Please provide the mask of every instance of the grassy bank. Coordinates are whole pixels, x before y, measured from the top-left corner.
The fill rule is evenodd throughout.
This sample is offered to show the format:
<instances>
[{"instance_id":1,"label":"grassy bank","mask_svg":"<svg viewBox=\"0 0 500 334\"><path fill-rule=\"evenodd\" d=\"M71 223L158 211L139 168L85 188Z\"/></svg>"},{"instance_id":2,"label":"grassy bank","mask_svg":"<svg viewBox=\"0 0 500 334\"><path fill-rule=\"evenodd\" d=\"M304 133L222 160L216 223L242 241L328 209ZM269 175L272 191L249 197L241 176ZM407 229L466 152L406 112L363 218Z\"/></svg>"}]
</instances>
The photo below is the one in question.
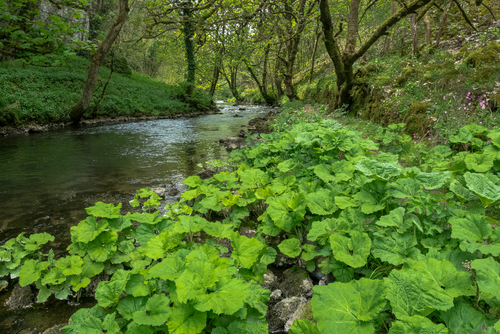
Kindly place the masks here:
<instances>
[{"instance_id":1,"label":"grassy bank","mask_svg":"<svg viewBox=\"0 0 500 334\"><path fill-rule=\"evenodd\" d=\"M417 58L396 54L380 57L371 57L369 61L361 64L356 70L351 116L383 125L406 123L406 134L419 137L426 136L443 143L459 127L475 123L491 128L498 126L498 116L500 100L500 45L495 42L486 42L478 45L466 44L460 48L444 50L436 50L431 54ZM300 98L307 102L312 101L329 105L333 104L336 89L335 76L331 71L319 68L317 78L310 84L300 81L298 88Z\"/></svg>"},{"instance_id":2,"label":"grassy bank","mask_svg":"<svg viewBox=\"0 0 500 334\"><path fill-rule=\"evenodd\" d=\"M17 126L30 123L42 124L67 121L67 112L81 97L90 61L84 58L70 59L65 66L57 67L46 67L28 66L24 68L20 65L6 62L0 63L0 126ZM212 105L211 97L197 89L192 97L188 97L184 94L185 87L168 85L153 80L149 77L132 71L131 75L113 73L102 100L96 108L96 103L110 74L110 70L105 67L101 68L92 103L84 118L91 118L125 116L163 115L192 111L208 110Z\"/></svg>"}]
</instances>

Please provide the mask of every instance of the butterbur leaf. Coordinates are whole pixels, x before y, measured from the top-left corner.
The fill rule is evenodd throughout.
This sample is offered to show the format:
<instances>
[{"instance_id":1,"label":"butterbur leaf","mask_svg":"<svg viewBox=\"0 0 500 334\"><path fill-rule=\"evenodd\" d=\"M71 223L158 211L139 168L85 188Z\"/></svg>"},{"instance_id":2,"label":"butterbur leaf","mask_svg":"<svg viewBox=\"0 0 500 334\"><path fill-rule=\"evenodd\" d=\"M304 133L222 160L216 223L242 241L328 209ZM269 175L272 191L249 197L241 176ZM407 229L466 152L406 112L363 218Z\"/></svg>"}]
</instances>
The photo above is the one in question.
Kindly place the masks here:
<instances>
[{"instance_id":1,"label":"butterbur leaf","mask_svg":"<svg viewBox=\"0 0 500 334\"><path fill-rule=\"evenodd\" d=\"M490 293L494 295L498 299L500 299L500 263L496 262L493 257L489 257L485 259L478 259L473 261L470 267L476 271L478 285L481 292Z\"/></svg>"},{"instance_id":2,"label":"butterbur leaf","mask_svg":"<svg viewBox=\"0 0 500 334\"><path fill-rule=\"evenodd\" d=\"M76 256L67 256L56 261L55 266L61 271L63 275L67 276L74 275L79 275L82 271L83 260L80 257Z\"/></svg>"},{"instance_id":3,"label":"butterbur leaf","mask_svg":"<svg viewBox=\"0 0 500 334\"><path fill-rule=\"evenodd\" d=\"M347 333L372 334L375 330L370 321L376 317L383 309L386 303L384 299L385 291L384 283L380 280L373 280L362 278L360 280L343 283L336 282L323 286L314 286L313 293L313 297L311 301L314 318L318 321L318 328L320 333L327 334Z\"/></svg>"},{"instance_id":4,"label":"butterbur leaf","mask_svg":"<svg viewBox=\"0 0 500 334\"><path fill-rule=\"evenodd\" d=\"M336 220L331 218L330 218L320 221L315 221L312 223L312 227L307 236L307 239L311 241L316 241L318 238L323 237L330 236L334 231L336 227Z\"/></svg>"},{"instance_id":5,"label":"butterbur leaf","mask_svg":"<svg viewBox=\"0 0 500 334\"><path fill-rule=\"evenodd\" d=\"M246 319L242 320L238 320L231 322L227 328L229 333L248 334L268 334L268 325L265 319L265 317L256 311L249 308Z\"/></svg>"},{"instance_id":6,"label":"butterbur leaf","mask_svg":"<svg viewBox=\"0 0 500 334\"><path fill-rule=\"evenodd\" d=\"M242 236L237 233L236 232L233 238L231 244L234 250L231 256L239 263L242 268L250 269L257 260L262 250L265 246L261 242L254 238L249 238L245 236Z\"/></svg>"},{"instance_id":7,"label":"butterbur leaf","mask_svg":"<svg viewBox=\"0 0 500 334\"><path fill-rule=\"evenodd\" d=\"M377 179L386 180L390 179L392 177L398 176L402 171L402 167L398 166L388 163L383 163L368 159L363 159L356 164L356 168L360 171L367 176L373 177Z\"/></svg>"},{"instance_id":8,"label":"butterbur leaf","mask_svg":"<svg viewBox=\"0 0 500 334\"><path fill-rule=\"evenodd\" d=\"M168 231L172 231L174 222L169 220L164 220L156 224L142 224L137 227L136 234L136 238L140 245L145 245L151 239L155 237L160 233Z\"/></svg>"},{"instance_id":9,"label":"butterbur leaf","mask_svg":"<svg viewBox=\"0 0 500 334\"><path fill-rule=\"evenodd\" d=\"M144 310L146 304L149 298L147 297L134 297L129 295L121 299L120 298L117 308L118 312L127 320L131 320L134 313L138 311Z\"/></svg>"},{"instance_id":10,"label":"butterbur leaf","mask_svg":"<svg viewBox=\"0 0 500 334\"><path fill-rule=\"evenodd\" d=\"M244 303L249 296L249 289L245 281L227 277L223 277L215 284L215 291L208 294L198 295L193 306L198 310L203 312L211 310L217 314L233 314L244 306Z\"/></svg>"},{"instance_id":11,"label":"butterbur leaf","mask_svg":"<svg viewBox=\"0 0 500 334\"><path fill-rule=\"evenodd\" d=\"M103 262L112 257L112 256L117 249L116 241L118 237L117 233L109 231L110 232L105 232L98 235L96 239L95 239L89 243L88 254L90 255L91 259L99 262Z\"/></svg>"},{"instance_id":12,"label":"butterbur leaf","mask_svg":"<svg viewBox=\"0 0 500 334\"><path fill-rule=\"evenodd\" d=\"M132 222L128 219L122 216L118 217L120 218L110 219L105 219L108 223L108 229L112 231L118 232L122 231L127 228L127 227L132 226Z\"/></svg>"},{"instance_id":13,"label":"butterbur leaf","mask_svg":"<svg viewBox=\"0 0 500 334\"><path fill-rule=\"evenodd\" d=\"M139 274L135 274L130 276L130 278L127 283L125 288L125 292L134 296L135 297L148 296L152 292L154 287L152 283L146 280L144 276Z\"/></svg>"},{"instance_id":14,"label":"butterbur leaf","mask_svg":"<svg viewBox=\"0 0 500 334\"><path fill-rule=\"evenodd\" d=\"M234 228L235 230L235 225L231 224L223 224L219 222L209 222L207 221L203 227L203 230L208 234L214 237L219 238L231 238L233 234Z\"/></svg>"},{"instance_id":15,"label":"butterbur leaf","mask_svg":"<svg viewBox=\"0 0 500 334\"><path fill-rule=\"evenodd\" d=\"M449 138L451 143L467 143L471 140L473 136L471 133L471 132L464 128L460 128L459 132L455 135L451 135Z\"/></svg>"},{"instance_id":16,"label":"butterbur leaf","mask_svg":"<svg viewBox=\"0 0 500 334\"><path fill-rule=\"evenodd\" d=\"M453 172L447 171L445 172L423 173L418 174L415 178L417 180L421 182L425 189L431 190L441 188L451 176Z\"/></svg>"},{"instance_id":17,"label":"butterbur leaf","mask_svg":"<svg viewBox=\"0 0 500 334\"><path fill-rule=\"evenodd\" d=\"M102 329L106 332L104 333L111 334L120 333L120 328L118 324L115 320L116 311L114 313L106 315L106 316L102 322Z\"/></svg>"},{"instance_id":18,"label":"butterbur leaf","mask_svg":"<svg viewBox=\"0 0 500 334\"><path fill-rule=\"evenodd\" d=\"M170 334L196 334L201 333L206 326L207 312L201 312L195 309L188 304L179 303L175 303L172 309L172 313L167 324L168 328Z\"/></svg>"},{"instance_id":19,"label":"butterbur leaf","mask_svg":"<svg viewBox=\"0 0 500 334\"><path fill-rule=\"evenodd\" d=\"M478 199L478 197L473 193L463 186L460 182L454 181L450 184L450 190L456 195L458 199L462 202L472 201Z\"/></svg>"},{"instance_id":20,"label":"butterbur leaf","mask_svg":"<svg viewBox=\"0 0 500 334\"><path fill-rule=\"evenodd\" d=\"M219 272L215 270L215 266L212 263L200 260L197 260L190 263L186 269L182 273L175 281L177 289L178 300L183 303L189 300L195 299L200 295L205 294L207 289L215 286L215 283L220 279Z\"/></svg>"},{"instance_id":21,"label":"butterbur leaf","mask_svg":"<svg viewBox=\"0 0 500 334\"><path fill-rule=\"evenodd\" d=\"M200 177L198 176L191 176L187 178L182 182L184 185L188 185L189 187L194 188L200 185L201 185L202 181Z\"/></svg>"},{"instance_id":22,"label":"butterbur leaf","mask_svg":"<svg viewBox=\"0 0 500 334\"><path fill-rule=\"evenodd\" d=\"M392 270L388 277L383 279L389 289L386 297L390 302L392 307L392 311L398 319L403 320L415 315L419 315L426 316L436 309L441 310L447 310L453 306L453 297L446 293L436 281L429 272L412 268L404 267L402 270Z\"/></svg>"},{"instance_id":23,"label":"butterbur leaf","mask_svg":"<svg viewBox=\"0 0 500 334\"><path fill-rule=\"evenodd\" d=\"M357 202L350 198L345 196L335 196L334 199L335 203L339 208L343 210L349 207L356 207L360 205Z\"/></svg>"},{"instance_id":24,"label":"butterbur leaf","mask_svg":"<svg viewBox=\"0 0 500 334\"><path fill-rule=\"evenodd\" d=\"M448 310L440 313L441 317L444 321L447 327L455 334L460 334L479 333L482 328L485 327L486 319L483 313L475 310L472 306L464 302L457 302L455 306Z\"/></svg>"},{"instance_id":25,"label":"butterbur leaf","mask_svg":"<svg viewBox=\"0 0 500 334\"><path fill-rule=\"evenodd\" d=\"M180 276L180 275L185 268L185 263L179 256L173 255L165 258L159 263L151 267L148 272L147 278L160 278L164 280L169 280L173 281Z\"/></svg>"},{"instance_id":26,"label":"butterbur leaf","mask_svg":"<svg viewBox=\"0 0 500 334\"><path fill-rule=\"evenodd\" d=\"M310 261L314 259L315 257L320 255L320 254L317 250L315 245L307 244L302 245L304 252L302 252L301 258L305 261Z\"/></svg>"},{"instance_id":27,"label":"butterbur leaf","mask_svg":"<svg viewBox=\"0 0 500 334\"><path fill-rule=\"evenodd\" d=\"M267 265L274 263L277 253L275 249L271 247L267 246L269 247L266 247L260 259L260 263Z\"/></svg>"},{"instance_id":28,"label":"butterbur leaf","mask_svg":"<svg viewBox=\"0 0 500 334\"><path fill-rule=\"evenodd\" d=\"M289 331L289 334L320 334L319 330L317 328L315 323L309 320L301 319L296 319L293 324Z\"/></svg>"},{"instance_id":29,"label":"butterbur leaf","mask_svg":"<svg viewBox=\"0 0 500 334\"><path fill-rule=\"evenodd\" d=\"M153 213L143 213L137 212L133 213L129 213L124 217L126 218L132 221L133 221L145 224L156 224L164 219L164 217L158 217L159 213L159 211L157 211Z\"/></svg>"},{"instance_id":30,"label":"butterbur leaf","mask_svg":"<svg viewBox=\"0 0 500 334\"><path fill-rule=\"evenodd\" d=\"M152 334L156 332L149 326L143 325L141 325L135 322L132 322L127 325L127 329L126 333L129 334Z\"/></svg>"},{"instance_id":31,"label":"butterbur leaf","mask_svg":"<svg viewBox=\"0 0 500 334\"><path fill-rule=\"evenodd\" d=\"M166 252L170 249L174 248L177 244L177 240L175 238L175 234L168 232L163 232L158 235L152 239L149 240L144 247L140 249L142 254L154 260L164 257Z\"/></svg>"},{"instance_id":32,"label":"butterbur leaf","mask_svg":"<svg viewBox=\"0 0 500 334\"><path fill-rule=\"evenodd\" d=\"M105 220L101 220L97 222L95 217L88 217L82 221L75 227L71 227L72 240L77 242L88 243L96 238L108 226L108 222Z\"/></svg>"},{"instance_id":33,"label":"butterbur leaf","mask_svg":"<svg viewBox=\"0 0 500 334\"><path fill-rule=\"evenodd\" d=\"M27 260L23 265L20 272L19 281L19 286L23 287L32 283L33 283L39 279L42 271L46 269L50 264L47 262L38 262L34 260Z\"/></svg>"},{"instance_id":34,"label":"butterbur leaf","mask_svg":"<svg viewBox=\"0 0 500 334\"><path fill-rule=\"evenodd\" d=\"M89 255L87 255L83 260L82 271L80 274L81 277L86 277L91 278L101 273L104 268L104 264L100 262L97 262L91 259Z\"/></svg>"},{"instance_id":35,"label":"butterbur leaf","mask_svg":"<svg viewBox=\"0 0 500 334\"><path fill-rule=\"evenodd\" d=\"M402 225L403 224L403 220L406 209L402 207L400 207L393 210L387 215L381 217L376 223L377 225L386 227L391 226L398 227Z\"/></svg>"},{"instance_id":36,"label":"butterbur leaf","mask_svg":"<svg viewBox=\"0 0 500 334\"><path fill-rule=\"evenodd\" d=\"M94 206L87 208L86 209L87 214L91 215L95 217L110 218L119 218L120 216L120 210L123 204L119 203L116 207L112 204L106 204L102 202L98 201Z\"/></svg>"},{"instance_id":37,"label":"butterbur leaf","mask_svg":"<svg viewBox=\"0 0 500 334\"><path fill-rule=\"evenodd\" d=\"M392 236L380 237L374 237L371 253L376 257L395 265L399 265L403 263L408 259L417 259L420 253L419 249L414 247L417 245L417 241L413 234L408 233L403 235L395 232L390 235Z\"/></svg>"},{"instance_id":38,"label":"butterbur leaf","mask_svg":"<svg viewBox=\"0 0 500 334\"><path fill-rule=\"evenodd\" d=\"M467 187L479 197L482 203L485 207L500 200L500 186L495 185L488 177L483 174L481 174L466 172L464 176L467 183Z\"/></svg>"},{"instance_id":39,"label":"butterbur leaf","mask_svg":"<svg viewBox=\"0 0 500 334\"><path fill-rule=\"evenodd\" d=\"M278 167L278 170L284 173L285 173L293 169L297 166L297 163L291 159L288 159L278 164L277 169Z\"/></svg>"},{"instance_id":40,"label":"butterbur leaf","mask_svg":"<svg viewBox=\"0 0 500 334\"><path fill-rule=\"evenodd\" d=\"M371 240L368 234L355 231L350 232L350 238L337 233L330 236L330 244L332 248L332 252L335 258L336 259L345 263L354 268L358 268L364 266L367 262L367 258L370 253L371 244Z\"/></svg>"},{"instance_id":41,"label":"butterbur leaf","mask_svg":"<svg viewBox=\"0 0 500 334\"><path fill-rule=\"evenodd\" d=\"M115 305L118 301L120 296L124 290L127 283L130 277L130 273L123 270L117 270L114 274L111 281L103 281L99 282L95 295L99 305L104 308Z\"/></svg>"},{"instance_id":42,"label":"butterbur leaf","mask_svg":"<svg viewBox=\"0 0 500 334\"><path fill-rule=\"evenodd\" d=\"M146 304L146 311L140 311L134 312L133 316L133 320L137 323L143 325L160 326L166 322L172 312L169 306L170 301L169 298L164 295L160 294L155 294L153 297L149 298Z\"/></svg>"},{"instance_id":43,"label":"butterbur leaf","mask_svg":"<svg viewBox=\"0 0 500 334\"><path fill-rule=\"evenodd\" d=\"M330 215L338 209L334 202L334 197L331 191L324 189L319 189L318 191L311 193L306 194L306 200L307 206L311 212L311 213L321 215Z\"/></svg>"},{"instance_id":44,"label":"butterbur leaf","mask_svg":"<svg viewBox=\"0 0 500 334\"><path fill-rule=\"evenodd\" d=\"M34 234L30 235L29 240L25 245L25 249L29 250L34 251L38 249L42 246L48 242L50 242L54 241L54 236L44 232L45 233Z\"/></svg>"},{"instance_id":45,"label":"butterbur leaf","mask_svg":"<svg viewBox=\"0 0 500 334\"><path fill-rule=\"evenodd\" d=\"M278 247L282 253L292 258L294 258L300 255L301 251L301 244L299 240L297 239L289 239L282 241L278 246Z\"/></svg>"},{"instance_id":46,"label":"butterbur leaf","mask_svg":"<svg viewBox=\"0 0 500 334\"><path fill-rule=\"evenodd\" d=\"M331 167L324 164L319 164L314 167L314 172L320 179L326 183L328 183L334 180L335 180L335 176L332 173Z\"/></svg>"},{"instance_id":47,"label":"butterbur leaf","mask_svg":"<svg viewBox=\"0 0 500 334\"><path fill-rule=\"evenodd\" d=\"M60 273L58 269L57 268L53 268L47 273L46 273L42 279L41 283L44 285L50 284L51 285L57 285L62 283L66 280L66 276Z\"/></svg>"},{"instance_id":48,"label":"butterbur leaf","mask_svg":"<svg viewBox=\"0 0 500 334\"><path fill-rule=\"evenodd\" d=\"M206 224L210 224L207 220L199 216L185 216L181 215L183 216L179 216L179 220L174 225L174 232L181 233L191 233L189 234L200 232L204 228Z\"/></svg>"},{"instance_id":49,"label":"butterbur leaf","mask_svg":"<svg viewBox=\"0 0 500 334\"><path fill-rule=\"evenodd\" d=\"M389 331L389 334L444 334L449 333L448 329L442 324L437 324L433 323L430 319L417 315L416 315L403 320L394 322L393 325Z\"/></svg>"},{"instance_id":50,"label":"butterbur leaf","mask_svg":"<svg viewBox=\"0 0 500 334\"><path fill-rule=\"evenodd\" d=\"M75 276L71 277L71 283L73 291L77 292L81 289L86 287L90 284L91 280L87 277L86 277Z\"/></svg>"},{"instance_id":51,"label":"butterbur leaf","mask_svg":"<svg viewBox=\"0 0 500 334\"><path fill-rule=\"evenodd\" d=\"M491 254L497 257L500 253L500 244L497 243L485 244L484 240L491 236L493 230L491 226L484 218L484 216L471 214L463 218L452 218L448 221L452 226L452 237L461 240L461 249L473 253L477 250L484 254Z\"/></svg>"},{"instance_id":52,"label":"butterbur leaf","mask_svg":"<svg viewBox=\"0 0 500 334\"><path fill-rule=\"evenodd\" d=\"M493 167L495 159L494 155L484 153L482 154L475 153L467 155L464 161L468 169L480 173L485 173Z\"/></svg>"}]
</instances>

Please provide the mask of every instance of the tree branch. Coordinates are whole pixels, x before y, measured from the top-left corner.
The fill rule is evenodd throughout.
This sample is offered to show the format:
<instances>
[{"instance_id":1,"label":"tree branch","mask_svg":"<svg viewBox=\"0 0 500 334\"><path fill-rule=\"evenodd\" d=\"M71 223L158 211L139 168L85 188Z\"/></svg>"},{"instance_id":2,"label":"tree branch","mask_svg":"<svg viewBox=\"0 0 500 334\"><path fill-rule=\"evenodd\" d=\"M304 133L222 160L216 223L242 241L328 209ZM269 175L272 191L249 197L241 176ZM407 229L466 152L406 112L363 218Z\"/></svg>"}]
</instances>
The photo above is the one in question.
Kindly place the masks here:
<instances>
[{"instance_id":1,"label":"tree branch","mask_svg":"<svg viewBox=\"0 0 500 334\"><path fill-rule=\"evenodd\" d=\"M476 31L478 30L474 27L474 26L470 19L468 17L466 13L461 6L457 0L453 0L458 7L464 18L467 23Z\"/></svg>"}]
</instances>

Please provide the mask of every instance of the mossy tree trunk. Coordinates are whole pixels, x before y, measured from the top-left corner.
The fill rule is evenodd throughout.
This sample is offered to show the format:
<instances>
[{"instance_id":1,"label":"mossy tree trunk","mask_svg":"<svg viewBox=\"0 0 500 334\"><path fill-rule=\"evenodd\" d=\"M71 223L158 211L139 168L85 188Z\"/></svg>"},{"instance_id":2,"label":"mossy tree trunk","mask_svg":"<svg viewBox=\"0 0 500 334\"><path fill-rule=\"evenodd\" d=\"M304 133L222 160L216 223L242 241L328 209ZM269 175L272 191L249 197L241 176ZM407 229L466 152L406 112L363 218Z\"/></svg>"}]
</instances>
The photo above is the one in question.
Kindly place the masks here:
<instances>
[{"instance_id":1,"label":"mossy tree trunk","mask_svg":"<svg viewBox=\"0 0 500 334\"><path fill-rule=\"evenodd\" d=\"M128 0L120 0L120 10L113 25L104 40L97 48L92 58L82 97L76 105L69 111L68 115L72 123L79 123L84 114L89 107L92 99L94 87L98 77L100 67L103 62L113 43L120 33L122 27L125 22L129 12Z\"/></svg>"},{"instance_id":2,"label":"mossy tree trunk","mask_svg":"<svg viewBox=\"0 0 500 334\"><path fill-rule=\"evenodd\" d=\"M372 35L356 50L356 38L358 34L359 14L359 10L360 0L351 0L349 11L348 24L348 33L344 52L341 52L339 44L335 35L328 0L319 0L320 13L320 17L323 27L323 32L325 40L325 47L334 66L337 77L337 87L335 103L333 108L337 109L345 105L352 107L352 89L354 81L354 76L353 67L357 60L363 56L381 37L388 34L388 30L398 22L410 14L427 5L432 0L416 0L402 7L376 28Z\"/></svg>"},{"instance_id":3,"label":"mossy tree trunk","mask_svg":"<svg viewBox=\"0 0 500 334\"><path fill-rule=\"evenodd\" d=\"M184 37L185 55L187 63L187 69L186 80L188 85L186 92L187 95L191 95L193 91L195 83L196 64L195 51L194 39L195 31L195 26L192 20L193 13L191 9L191 1L186 2L189 6L182 9L182 14L184 18L184 23L182 27L182 30Z\"/></svg>"}]
</instances>

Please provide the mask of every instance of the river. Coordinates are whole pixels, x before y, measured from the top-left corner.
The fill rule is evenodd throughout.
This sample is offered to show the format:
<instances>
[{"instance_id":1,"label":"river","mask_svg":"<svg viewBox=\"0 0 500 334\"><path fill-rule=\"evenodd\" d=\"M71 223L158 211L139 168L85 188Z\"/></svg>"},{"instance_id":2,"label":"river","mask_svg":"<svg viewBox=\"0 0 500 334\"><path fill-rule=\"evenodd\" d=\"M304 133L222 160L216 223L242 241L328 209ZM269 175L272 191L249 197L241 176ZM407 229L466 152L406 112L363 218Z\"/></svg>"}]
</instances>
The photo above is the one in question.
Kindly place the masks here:
<instances>
[{"instance_id":1,"label":"river","mask_svg":"<svg viewBox=\"0 0 500 334\"><path fill-rule=\"evenodd\" d=\"M55 236L56 240L51 245L58 254L62 254L70 241L70 228L87 216L84 209L99 201L116 204L122 202L125 210L132 209L128 203L139 189L145 187L164 187L181 189L183 179L202 170L197 164L227 157L226 149L217 142L220 138L236 135L249 120L269 112L269 107L255 106L234 107L220 104L221 114L200 116L195 118L166 119L129 123L65 129L23 136L16 136L0 139L0 245L22 232L28 234L46 232ZM13 287L0 292L0 333L18 334L39 333L52 326L67 321L69 316L81 306L67 301L50 302L25 310L9 311L4 304Z\"/></svg>"}]
</instances>

